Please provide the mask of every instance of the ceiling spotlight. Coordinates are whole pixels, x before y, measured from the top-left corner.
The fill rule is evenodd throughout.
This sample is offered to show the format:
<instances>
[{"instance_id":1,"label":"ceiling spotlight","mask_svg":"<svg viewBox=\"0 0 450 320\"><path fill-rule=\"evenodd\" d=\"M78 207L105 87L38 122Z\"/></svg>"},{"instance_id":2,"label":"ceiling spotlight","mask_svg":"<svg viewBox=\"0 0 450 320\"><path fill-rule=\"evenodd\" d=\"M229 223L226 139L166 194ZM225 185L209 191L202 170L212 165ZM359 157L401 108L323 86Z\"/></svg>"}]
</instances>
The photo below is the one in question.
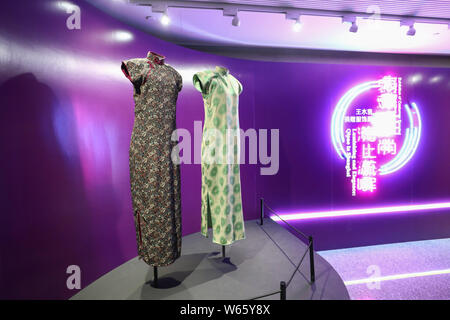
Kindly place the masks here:
<instances>
[{"instance_id":1,"label":"ceiling spotlight","mask_svg":"<svg viewBox=\"0 0 450 320\"><path fill-rule=\"evenodd\" d=\"M232 21L232 25L236 27L240 26L240 20L237 14L233 17Z\"/></svg>"},{"instance_id":2,"label":"ceiling spotlight","mask_svg":"<svg viewBox=\"0 0 450 320\"><path fill-rule=\"evenodd\" d=\"M441 75L437 75L433 77L428 81L431 83L436 83L440 82L443 78Z\"/></svg>"},{"instance_id":3,"label":"ceiling spotlight","mask_svg":"<svg viewBox=\"0 0 450 320\"><path fill-rule=\"evenodd\" d=\"M295 22L293 26L293 30L296 32L298 32L302 29L302 25L300 20L300 16Z\"/></svg>"},{"instance_id":4,"label":"ceiling spotlight","mask_svg":"<svg viewBox=\"0 0 450 320\"><path fill-rule=\"evenodd\" d=\"M358 26L356 22L356 16L354 15L347 15L342 17L342 22L345 23L350 23L351 25L349 29L350 32L355 33L358 31Z\"/></svg>"},{"instance_id":5,"label":"ceiling spotlight","mask_svg":"<svg viewBox=\"0 0 450 320\"><path fill-rule=\"evenodd\" d=\"M166 12L162 14L160 21L162 25L166 26L170 24L170 19L167 13L168 12Z\"/></svg>"},{"instance_id":6,"label":"ceiling spotlight","mask_svg":"<svg viewBox=\"0 0 450 320\"><path fill-rule=\"evenodd\" d=\"M232 25L236 27L240 25L240 20L238 16L238 12L237 8L233 7L227 7L223 9L223 14L224 16L233 17L232 21Z\"/></svg>"},{"instance_id":7,"label":"ceiling spotlight","mask_svg":"<svg viewBox=\"0 0 450 320\"><path fill-rule=\"evenodd\" d=\"M293 31L298 32L302 29L302 24L300 18L300 12L298 11L289 11L285 13L287 21L288 20L290 20L294 21L294 23L292 27L293 29Z\"/></svg>"},{"instance_id":8,"label":"ceiling spotlight","mask_svg":"<svg viewBox=\"0 0 450 320\"><path fill-rule=\"evenodd\" d=\"M161 24L165 26L169 25L170 23L170 19L167 12L168 12L168 7L166 3L160 2L162 3L156 3L152 4L151 8L153 13L156 13L158 17L161 13L160 20Z\"/></svg>"},{"instance_id":9,"label":"ceiling spotlight","mask_svg":"<svg viewBox=\"0 0 450 320\"><path fill-rule=\"evenodd\" d=\"M350 32L355 33L358 31L358 24L357 26L356 22L352 22L351 27L349 29Z\"/></svg>"},{"instance_id":10,"label":"ceiling spotlight","mask_svg":"<svg viewBox=\"0 0 450 320\"><path fill-rule=\"evenodd\" d=\"M410 36L414 36L416 34L416 30L414 27L414 21L410 19L406 19L401 21L400 22L400 27L402 28L406 27L408 28L406 34L406 35Z\"/></svg>"},{"instance_id":11,"label":"ceiling spotlight","mask_svg":"<svg viewBox=\"0 0 450 320\"><path fill-rule=\"evenodd\" d=\"M408 30L407 33L408 36L414 36L416 32L416 30L413 25L411 25Z\"/></svg>"},{"instance_id":12,"label":"ceiling spotlight","mask_svg":"<svg viewBox=\"0 0 450 320\"><path fill-rule=\"evenodd\" d=\"M413 85L422 81L423 77L420 73L419 73L412 75L407 78L407 80L408 84L412 84Z\"/></svg>"}]
</instances>

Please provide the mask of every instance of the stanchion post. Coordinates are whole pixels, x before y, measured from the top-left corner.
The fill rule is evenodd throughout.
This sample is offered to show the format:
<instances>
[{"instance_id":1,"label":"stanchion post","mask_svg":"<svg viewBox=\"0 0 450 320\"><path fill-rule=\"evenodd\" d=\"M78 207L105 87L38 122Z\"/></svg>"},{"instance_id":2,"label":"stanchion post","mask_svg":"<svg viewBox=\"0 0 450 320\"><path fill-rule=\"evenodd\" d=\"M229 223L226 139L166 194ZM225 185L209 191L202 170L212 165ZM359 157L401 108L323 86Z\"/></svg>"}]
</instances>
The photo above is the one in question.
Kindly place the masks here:
<instances>
[{"instance_id":1,"label":"stanchion post","mask_svg":"<svg viewBox=\"0 0 450 320\"><path fill-rule=\"evenodd\" d=\"M310 275L311 283L314 283L315 281L315 276L314 257L314 250L313 237L311 236L309 236L309 246L310 264Z\"/></svg>"},{"instance_id":2,"label":"stanchion post","mask_svg":"<svg viewBox=\"0 0 450 320\"><path fill-rule=\"evenodd\" d=\"M286 300L286 283L283 281L281 281L280 284L280 300Z\"/></svg>"},{"instance_id":3,"label":"stanchion post","mask_svg":"<svg viewBox=\"0 0 450 320\"><path fill-rule=\"evenodd\" d=\"M262 197L260 200L260 224L263 225L264 213L264 200Z\"/></svg>"},{"instance_id":4,"label":"stanchion post","mask_svg":"<svg viewBox=\"0 0 450 320\"><path fill-rule=\"evenodd\" d=\"M153 285L156 289L158 286L158 270L157 266L154 266L154 272Z\"/></svg>"}]
</instances>

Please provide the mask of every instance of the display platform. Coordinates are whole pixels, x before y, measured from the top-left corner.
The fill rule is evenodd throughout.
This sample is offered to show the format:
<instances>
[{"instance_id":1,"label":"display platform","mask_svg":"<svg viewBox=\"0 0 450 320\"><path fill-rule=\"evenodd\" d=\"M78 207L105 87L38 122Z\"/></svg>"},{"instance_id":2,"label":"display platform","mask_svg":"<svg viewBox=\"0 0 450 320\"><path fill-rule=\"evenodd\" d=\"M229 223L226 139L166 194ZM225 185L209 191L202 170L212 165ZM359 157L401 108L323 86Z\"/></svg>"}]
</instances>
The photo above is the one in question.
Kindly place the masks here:
<instances>
[{"instance_id":1,"label":"display platform","mask_svg":"<svg viewBox=\"0 0 450 320\"><path fill-rule=\"evenodd\" d=\"M263 227L255 220L247 221L245 225L247 238L227 247L226 258L222 258L221 246L211 242L211 238L206 238L198 233L183 237L182 256L171 266L158 268L159 278L159 288L151 287L154 269L136 257L106 274L76 294L71 299L188 299L249 299L279 290L280 281L288 281L305 251L307 246L292 234L270 219L265 219ZM315 258L315 267L316 281L312 286L309 281L310 270L309 259L304 261L287 289L287 299L294 300L349 299L349 294L341 278L326 260L316 253ZM263 299L280 299L279 293Z\"/></svg>"}]
</instances>

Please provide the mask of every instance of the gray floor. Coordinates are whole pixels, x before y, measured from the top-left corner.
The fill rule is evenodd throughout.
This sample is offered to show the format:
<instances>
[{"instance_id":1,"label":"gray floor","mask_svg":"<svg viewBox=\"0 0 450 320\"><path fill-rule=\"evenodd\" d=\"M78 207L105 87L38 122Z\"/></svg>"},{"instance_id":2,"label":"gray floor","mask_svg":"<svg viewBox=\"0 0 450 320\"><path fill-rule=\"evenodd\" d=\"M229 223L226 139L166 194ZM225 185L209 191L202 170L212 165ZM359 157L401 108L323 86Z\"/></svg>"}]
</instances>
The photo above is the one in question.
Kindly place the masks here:
<instances>
[{"instance_id":1,"label":"gray floor","mask_svg":"<svg viewBox=\"0 0 450 320\"><path fill-rule=\"evenodd\" d=\"M129 261L108 273L75 295L72 299L210 299L248 299L278 290L281 281L288 281L306 248L300 240L270 219L266 219L262 228L255 220L246 222L246 239L227 247L227 259L221 257L221 246L212 243L210 238L205 238L198 233L189 235L183 238L182 256L169 267L159 268L159 281L161 288L154 288L149 284L153 278L153 268L136 258ZM312 286L309 282L309 259L305 259L292 281L287 290L287 299L349 299L349 295L343 281L334 269L319 255L315 253L316 281ZM264 299L280 299L277 294Z\"/></svg>"},{"instance_id":2,"label":"gray floor","mask_svg":"<svg viewBox=\"0 0 450 320\"><path fill-rule=\"evenodd\" d=\"M321 251L320 254L332 264L342 277L347 285L351 299L397 300L428 299L450 300L450 239L436 239L431 240L397 243L326 251Z\"/></svg>"}]
</instances>

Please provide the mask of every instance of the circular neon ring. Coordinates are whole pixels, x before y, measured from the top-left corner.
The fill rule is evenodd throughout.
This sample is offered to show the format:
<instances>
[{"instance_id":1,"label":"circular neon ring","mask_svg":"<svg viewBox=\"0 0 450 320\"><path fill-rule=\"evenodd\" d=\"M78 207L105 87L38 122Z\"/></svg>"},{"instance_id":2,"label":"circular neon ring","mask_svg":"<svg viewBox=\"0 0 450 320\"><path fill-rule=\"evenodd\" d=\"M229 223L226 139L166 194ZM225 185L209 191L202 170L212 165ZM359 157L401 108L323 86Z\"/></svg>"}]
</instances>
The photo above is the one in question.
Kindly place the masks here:
<instances>
[{"instance_id":1,"label":"circular neon ring","mask_svg":"<svg viewBox=\"0 0 450 320\"><path fill-rule=\"evenodd\" d=\"M405 110L407 111L410 127L405 130L405 139L401 149L394 159L380 167L379 171L381 175L389 174L398 170L404 166L412 157L417 149L421 134L422 124L420 114L416 104L412 102L412 109L409 105L405 105ZM345 159L347 155L343 146L343 142L345 141L344 124L345 115L352 101L361 94L371 89L380 87L380 81L369 81L356 86L345 93L336 106L332 116L331 127L331 135L333 146L341 159Z\"/></svg>"}]
</instances>

